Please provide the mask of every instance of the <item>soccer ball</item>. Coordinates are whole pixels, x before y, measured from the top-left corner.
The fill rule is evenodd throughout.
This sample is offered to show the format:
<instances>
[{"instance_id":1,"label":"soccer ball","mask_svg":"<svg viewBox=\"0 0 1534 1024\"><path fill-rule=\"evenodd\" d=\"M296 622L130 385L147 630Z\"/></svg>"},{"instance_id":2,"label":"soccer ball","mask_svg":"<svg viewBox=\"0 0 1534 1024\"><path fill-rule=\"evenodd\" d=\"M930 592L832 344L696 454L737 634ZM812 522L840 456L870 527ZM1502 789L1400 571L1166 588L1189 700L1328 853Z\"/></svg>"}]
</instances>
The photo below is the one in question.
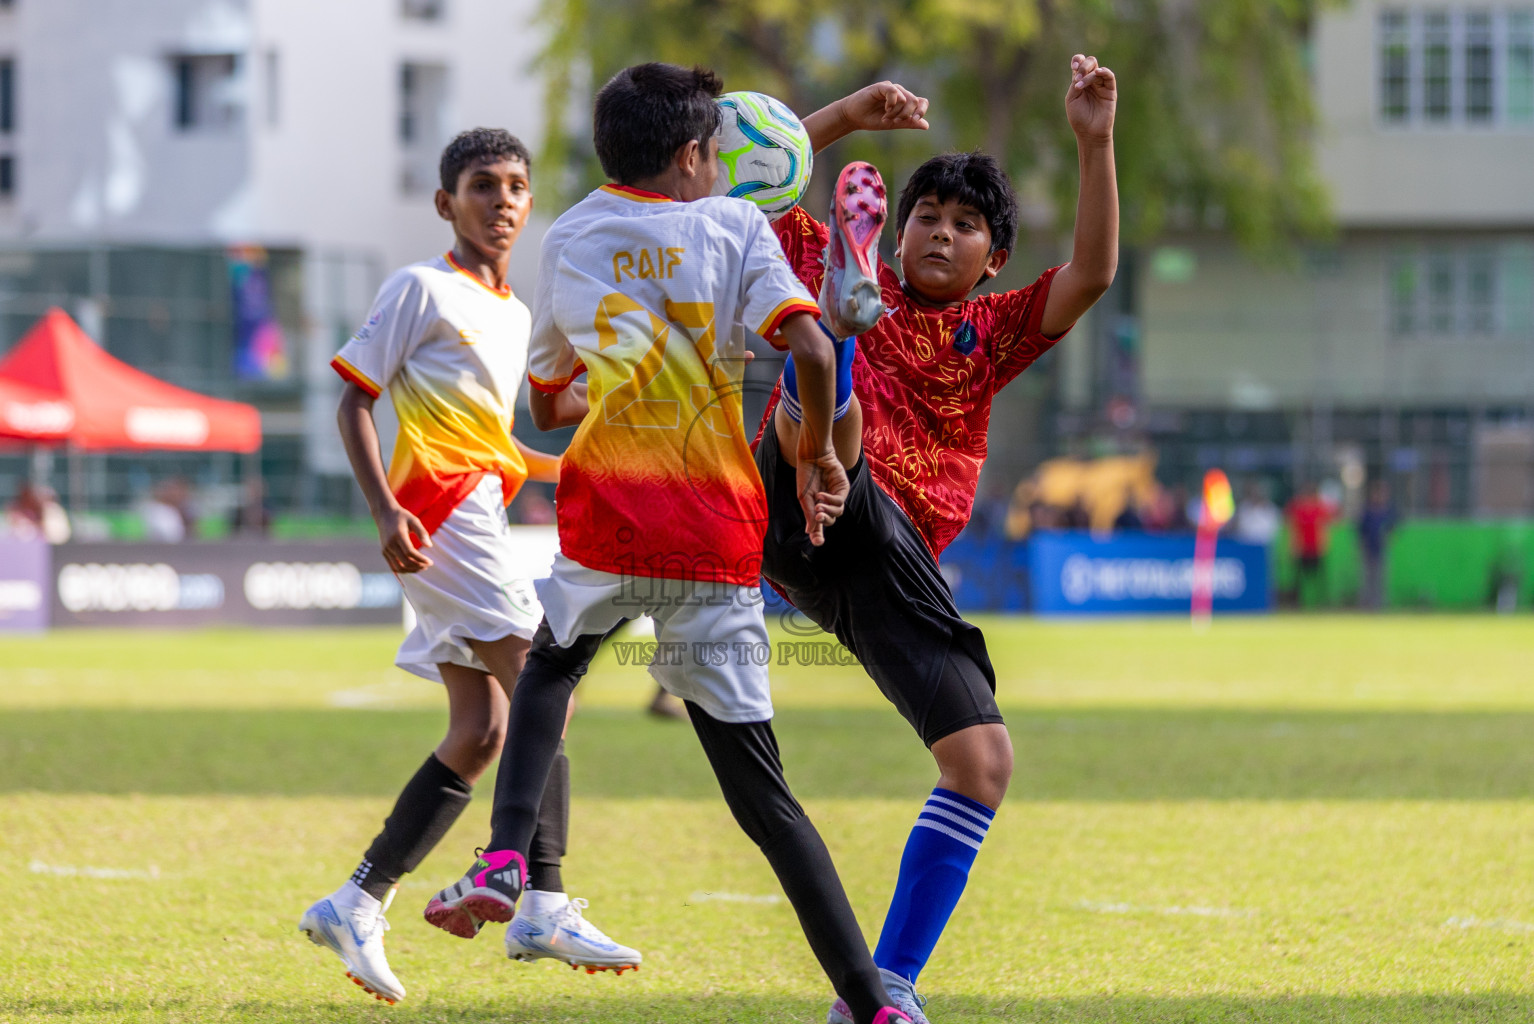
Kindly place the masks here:
<instances>
[{"instance_id":1,"label":"soccer ball","mask_svg":"<svg viewBox=\"0 0 1534 1024\"><path fill-rule=\"evenodd\" d=\"M812 170L813 152L808 134L795 114L778 100L760 93L746 91L727 93L718 100L723 115L719 139L719 175L715 193L749 199L771 220L792 209L806 190Z\"/></svg>"}]
</instances>

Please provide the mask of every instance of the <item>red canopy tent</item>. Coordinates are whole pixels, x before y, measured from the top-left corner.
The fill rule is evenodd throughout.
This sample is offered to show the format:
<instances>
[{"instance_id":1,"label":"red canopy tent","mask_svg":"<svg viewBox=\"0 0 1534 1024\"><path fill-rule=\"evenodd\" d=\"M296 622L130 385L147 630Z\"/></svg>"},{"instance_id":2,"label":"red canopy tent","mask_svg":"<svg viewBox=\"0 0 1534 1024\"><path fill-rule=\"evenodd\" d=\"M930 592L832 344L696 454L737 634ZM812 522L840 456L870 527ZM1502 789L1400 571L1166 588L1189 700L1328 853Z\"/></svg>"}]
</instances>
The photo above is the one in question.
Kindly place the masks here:
<instances>
[{"instance_id":1,"label":"red canopy tent","mask_svg":"<svg viewBox=\"0 0 1534 1024\"><path fill-rule=\"evenodd\" d=\"M43 391L0 377L0 440L8 440L53 443L65 441L74 425L76 416L73 404L55 394Z\"/></svg>"},{"instance_id":2,"label":"red canopy tent","mask_svg":"<svg viewBox=\"0 0 1534 1024\"><path fill-rule=\"evenodd\" d=\"M19 383L35 402L38 396L56 403L55 422L70 420L66 429L51 435L18 432L0 416L0 436L36 441L63 441L83 450L170 450L255 452L261 445L260 415L254 406L211 398L166 383L117 360L90 339L66 313L56 308L49 310L0 364L0 388Z\"/></svg>"}]
</instances>

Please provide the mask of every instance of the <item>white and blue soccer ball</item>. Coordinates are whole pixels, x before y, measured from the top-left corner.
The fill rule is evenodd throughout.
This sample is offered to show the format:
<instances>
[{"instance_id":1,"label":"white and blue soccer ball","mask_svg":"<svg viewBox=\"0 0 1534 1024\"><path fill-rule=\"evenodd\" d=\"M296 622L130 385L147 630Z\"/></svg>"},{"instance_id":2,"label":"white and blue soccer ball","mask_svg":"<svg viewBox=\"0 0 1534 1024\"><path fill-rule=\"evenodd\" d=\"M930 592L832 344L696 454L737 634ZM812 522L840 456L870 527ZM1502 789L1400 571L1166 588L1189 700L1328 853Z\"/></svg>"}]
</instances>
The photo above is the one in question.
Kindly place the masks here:
<instances>
[{"instance_id":1,"label":"white and blue soccer ball","mask_svg":"<svg viewBox=\"0 0 1534 1024\"><path fill-rule=\"evenodd\" d=\"M719 139L719 176L715 193L749 199L771 220L790 210L800 199L808 186L812 168L813 152L809 137L798 117L782 102L761 93L741 91L724 94L718 101L723 115Z\"/></svg>"}]
</instances>

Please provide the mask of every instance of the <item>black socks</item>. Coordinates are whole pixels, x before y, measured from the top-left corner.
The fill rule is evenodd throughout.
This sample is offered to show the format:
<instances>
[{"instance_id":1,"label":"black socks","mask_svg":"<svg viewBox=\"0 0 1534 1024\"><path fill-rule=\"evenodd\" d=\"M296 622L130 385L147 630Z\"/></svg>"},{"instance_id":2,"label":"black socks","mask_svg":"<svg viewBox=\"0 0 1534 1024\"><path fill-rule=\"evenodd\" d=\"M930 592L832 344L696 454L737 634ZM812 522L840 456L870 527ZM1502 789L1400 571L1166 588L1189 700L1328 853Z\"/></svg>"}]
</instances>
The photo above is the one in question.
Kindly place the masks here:
<instances>
[{"instance_id":1,"label":"black socks","mask_svg":"<svg viewBox=\"0 0 1534 1024\"><path fill-rule=\"evenodd\" d=\"M569 815L570 785L569 761L565 753L564 741L560 739L538 811L537 827L530 844L527 860L529 888L543 891L562 892L561 861L566 849Z\"/></svg>"},{"instance_id":2,"label":"black socks","mask_svg":"<svg viewBox=\"0 0 1534 1024\"><path fill-rule=\"evenodd\" d=\"M414 870L449 830L470 801L472 786L431 754L404 787L383 827L368 849L352 880L369 895L382 900L389 890L404 874Z\"/></svg>"}]
</instances>

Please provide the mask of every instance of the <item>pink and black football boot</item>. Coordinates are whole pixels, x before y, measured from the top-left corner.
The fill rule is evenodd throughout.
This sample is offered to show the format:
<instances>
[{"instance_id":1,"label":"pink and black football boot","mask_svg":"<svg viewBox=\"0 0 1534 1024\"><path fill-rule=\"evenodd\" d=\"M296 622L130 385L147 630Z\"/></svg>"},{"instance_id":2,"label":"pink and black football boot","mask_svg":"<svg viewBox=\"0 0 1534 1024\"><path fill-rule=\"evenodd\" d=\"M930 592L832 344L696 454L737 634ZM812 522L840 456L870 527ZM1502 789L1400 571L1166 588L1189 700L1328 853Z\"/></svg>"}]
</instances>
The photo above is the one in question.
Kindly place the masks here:
<instances>
[{"instance_id":1,"label":"pink and black football boot","mask_svg":"<svg viewBox=\"0 0 1534 1024\"><path fill-rule=\"evenodd\" d=\"M885 311L878 275L877 247L887 216L886 190L878 171L870 164L859 161L846 165L839 175L828 224L829 236L824 258L825 270L819 301L825 324L838 340L859 335L875 326Z\"/></svg>"},{"instance_id":2,"label":"pink and black football boot","mask_svg":"<svg viewBox=\"0 0 1534 1024\"><path fill-rule=\"evenodd\" d=\"M517 901L526 885L527 867L522 855L513 850L479 851L475 863L459 881L440 891L432 898L424 912L425 919L431 924L461 938L474 938L485 921L508 923L514 917Z\"/></svg>"}]
</instances>

